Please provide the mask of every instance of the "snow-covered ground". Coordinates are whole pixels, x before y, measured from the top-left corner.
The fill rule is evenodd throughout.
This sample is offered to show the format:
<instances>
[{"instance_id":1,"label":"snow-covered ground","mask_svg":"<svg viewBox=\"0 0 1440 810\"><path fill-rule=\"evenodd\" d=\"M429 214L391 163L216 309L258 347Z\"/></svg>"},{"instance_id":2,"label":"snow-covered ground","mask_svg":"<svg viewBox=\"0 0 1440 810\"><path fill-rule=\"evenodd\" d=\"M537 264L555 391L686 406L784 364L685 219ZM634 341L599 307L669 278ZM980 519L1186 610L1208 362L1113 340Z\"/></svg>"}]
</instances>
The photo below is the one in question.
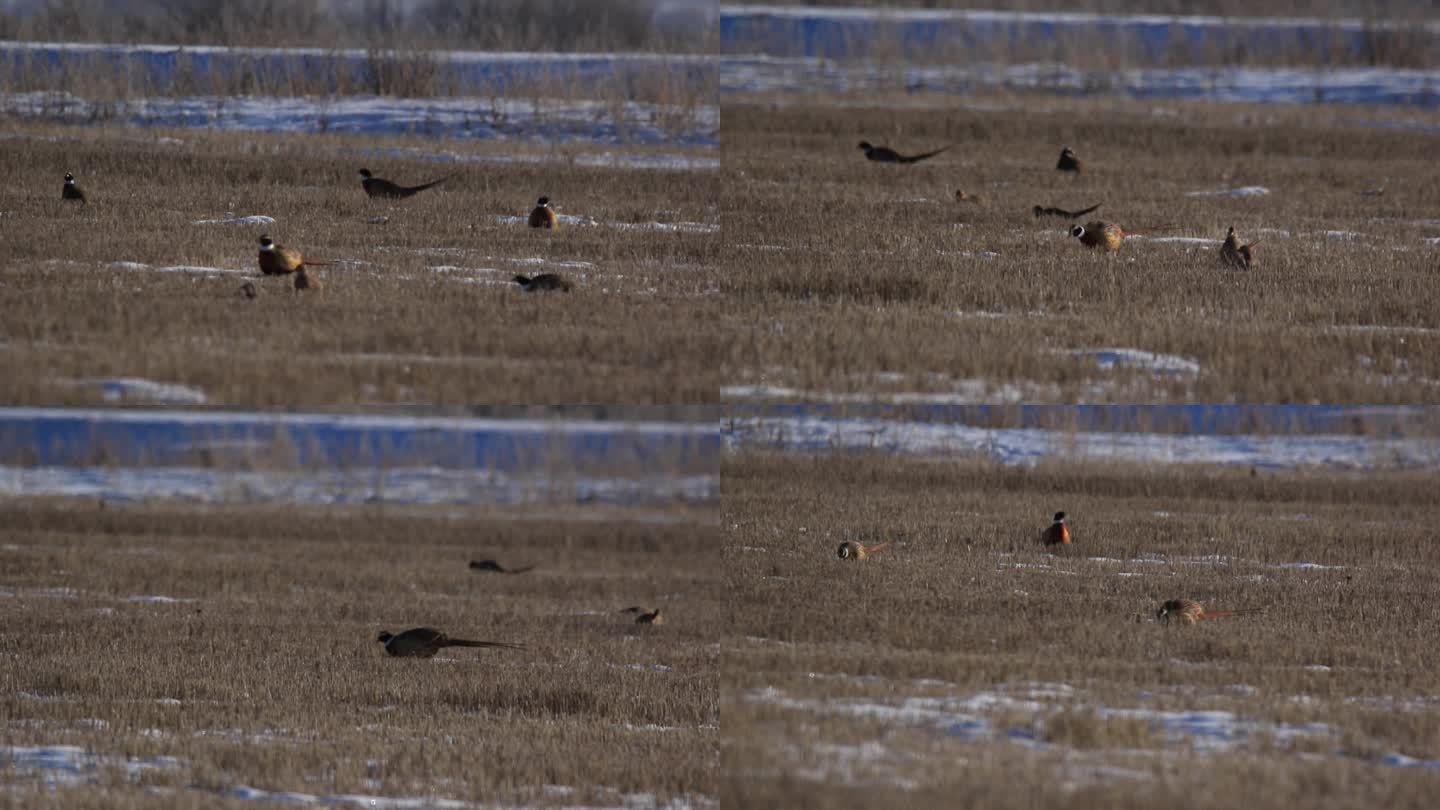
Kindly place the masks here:
<instances>
[{"instance_id":1,"label":"snow-covered ground","mask_svg":"<svg viewBox=\"0 0 1440 810\"><path fill-rule=\"evenodd\" d=\"M1034 464L1046 459L1102 460L1156 464L1195 464L1240 465L1262 468L1328 467L1341 469L1440 468L1440 439L1333 435L1178 435L1132 432L1083 432L1029 428L991 428L940 422L911 422L877 418L824 418L812 416L744 416L727 419L722 426L722 437L731 451L753 448L806 452L865 450L918 455L956 454L986 457L1005 464Z\"/></svg>"},{"instance_id":2,"label":"snow-covered ground","mask_svg":"<svg viewBox=\"0 0 1440 810\"><path fill-rule=\"evenodd\" d=\"M0 466L0 497L55 496L89 497L122 502L170 498L201 503L264 503L440 505L599 504L652 506L678 502L716 502L719 497L719 475L558 476L541 474L517 475L475 470L450 470L426 467L332 471L240 471L181 466L143 467Z\"/></svg>"},{"instance_id":3,"label":"snow-covered ground","mask_svg":"<svg viewBox=\"0 0 1440 810\"><path fill-rule=\"evenodd\" d=\"M987 91L1046 91L1063 95L1119 94L1137 98L1165 98L1258 103L1335 103L1440 107L1440 71L1375 68L1275 68L1195 67L1116 70L1086 70L1057 63L989 64L943 66L852 64L805 57L725 56L720 63L721 90L727 92L853 92L878 89L891 90L898 84L913 92L965 94Z\"/></svg>"},{"instance_id":4,"label":"snow-covered ground","mask_svg":"<svg viewBox=\"0 0 1440 810\"><path fill-rule=\"evenodd\" d=\"M67 92L31 92L0 96L0 115L80 123L110 118L122 124L173 128L196 128L279 133L350 133L412 135L436 138L505 139L544 143L575 141L612 145L657 145L719 147L719 108L712 104L685 109L650 103L549 99L516 99L473 97L439 98L399 98L384 96L305 97L207 96L139 98L125 101L96 102Z\"/></svg>"}]
</instances>

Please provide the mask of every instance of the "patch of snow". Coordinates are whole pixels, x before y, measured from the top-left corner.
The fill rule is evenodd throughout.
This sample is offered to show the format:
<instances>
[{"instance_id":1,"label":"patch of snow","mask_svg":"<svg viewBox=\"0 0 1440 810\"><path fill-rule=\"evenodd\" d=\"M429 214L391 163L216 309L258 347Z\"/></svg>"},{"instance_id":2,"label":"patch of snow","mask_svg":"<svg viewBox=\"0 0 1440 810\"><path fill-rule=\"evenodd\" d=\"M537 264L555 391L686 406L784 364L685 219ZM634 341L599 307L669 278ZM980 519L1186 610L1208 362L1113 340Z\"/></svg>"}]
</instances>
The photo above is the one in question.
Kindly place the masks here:
<instances>
[{"instance_id":1,"label":"patch of snow","mask_svg":"<svg viewBox=\"0 0 1440 810\"><path fill-rule=\"evenodd\" d=\"M126 600L133 602L168 603L189 603L199 601L192 598L178 598L161 595L132 595Z\"/></svg>"},{"instance_id":2,"label":"patch of snow","mask_svg":"<svg viewBox=\"0 0 1440 810\"><path fill-rule=\"evenodd\" d=\"M192 225L210 225L214 224L227 225L264 225L273 224L277 221L272 217L265 215L232 216L228 214L222 218L194 220Z\"/></svg>"},{"instance_id":3,"label":"patch of snow","mask_svg":"<svg viewBox=\"0 0 1440 810\"><path fill-rule=\"evenodd\" d=\"M1200 191L1185 192L1185 196L1190 197L1251 197L1267 195L1271 193L1270 189L1262 186L1244 186L1240 187Z\"/></svg>"},{"instance_id":4,"label":"patch of snow","mask_svg":"<svg viewBox=\"0 0 1440 810\"><path fill-rule=\"evenodd\" d=\"M136 400L191 404L205 404L208 400L204 393L198 389L178 384L157 382L140 378L113 378L75 381L84 384L99 386L105 400L111 402L132 401Z\"/></svg>"},{"instance_id":5,"label":"patch of snow","mask_svg":"<svg viewBox=\"0 0 1440 810\"><path fill-rule=\"evenodd\" d=\"M1101 369L1111 369L1119 367L1143 369L1147 369L1159 374L1192 375L1200 373L1200 365L1194 360L1176 355L1160 354L1142 350L1126 348L1104 348L1102 349L1078 349L1070 351L1072 355L1093 357Z\"/></svg>"}]
</instances>

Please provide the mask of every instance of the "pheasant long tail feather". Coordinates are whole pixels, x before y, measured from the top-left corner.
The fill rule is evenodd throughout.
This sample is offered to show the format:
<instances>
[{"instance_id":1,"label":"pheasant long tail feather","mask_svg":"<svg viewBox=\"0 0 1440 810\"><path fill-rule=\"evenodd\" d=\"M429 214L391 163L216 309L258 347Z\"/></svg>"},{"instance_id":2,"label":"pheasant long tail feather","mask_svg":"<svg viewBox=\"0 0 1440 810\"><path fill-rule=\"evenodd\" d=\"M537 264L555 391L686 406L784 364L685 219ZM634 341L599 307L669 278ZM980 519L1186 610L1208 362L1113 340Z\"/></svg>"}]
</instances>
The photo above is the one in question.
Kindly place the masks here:
<instances>
[{"instance_id":1,"label":"pheasant long tail feather","mask_svg":"<svg viewBox=\"0 0 1440 810\"><path fill-rule=\"evenodd\" d=\"M868 545L865 547L868 553L873 553L883 549L893 544L893 541L887 541L882 543L872 545Z\"/></svg>"},{"instance_id":2,"label":"pheasant long tail feather","mask_svg":"<svg viewBox=\"0 0 1440 810\"><path fill-rule=\"evenodd\" d=\"M302 262L302 266L328 266L336 263L333 261L327 261L306 259Z\"/></svg>"},{"instance_id":3,"label":"pheasant long tail feather","mask_svg":"<svg viewBox=\"0 0 1440 810\"><path fill-rule=\"evenodd\" d=\"M946 151L952 147L948 145L939 149L918 155L906 156L901 159L902 162L911 163L918 162L933 157Z\"/></svg>"},{"instance_id":4,"label":"pheasant long tail feather","mask_svg":"<svg viewBox=\"0 0 1440 810\"><path fill-rule=\"evenodd\" d=\"M451 638L446 640L443 646L476 647L498 647L516 649L524 649L521 645L499 642L477 641Z\"/></svg>"},{"instance_id":5,"label":"pheasant long tail feather","mask_svg":"<svg viewBox=\"0 0 1440 810\"><path fill-rule=\"evenodd\" d=\"M1077 219L1094 211L1101 207L1101 204L1096 204L1079 211L1072 212L1068 215L1072 219Z\"/></svg>"},{"instance_id":6,"label":"pheasant long tail feather","mask_svg":"<svg viewBox=\"0 0 1440 810\"><path fill-rule=\"evenodd\" d=\"M1126 228L1124 233L1128 236L1135 235L1145 235L1177 230L1183 226L1172 224L1166 225L1153 226L1142 229L1133 229Z\"/></svg>"},{"instance_id":7,"label":"pheasant long tail feather","mask_svg":"<svg viewBox=\"0 0 1440 810\"><path fill-rule=\"evenodd\" d=\"M1206 618L1234 616L1242 615L1263 613L1265 608L1239 608L1241 609L1219 610L1206 610L1204 614Z\"/></svg>"}]
</instances>

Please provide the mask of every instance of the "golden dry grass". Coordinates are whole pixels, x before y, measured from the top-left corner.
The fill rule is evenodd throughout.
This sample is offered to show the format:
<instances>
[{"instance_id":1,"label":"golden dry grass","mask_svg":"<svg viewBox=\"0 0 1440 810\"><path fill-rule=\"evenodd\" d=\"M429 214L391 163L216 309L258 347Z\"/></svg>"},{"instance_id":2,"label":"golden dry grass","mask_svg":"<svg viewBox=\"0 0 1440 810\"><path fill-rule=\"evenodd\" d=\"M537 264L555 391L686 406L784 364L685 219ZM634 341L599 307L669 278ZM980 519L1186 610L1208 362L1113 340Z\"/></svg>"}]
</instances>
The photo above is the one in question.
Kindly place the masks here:
<instances>
[{"instance_id":1,"label":"golden dry grass","mask_svg":"<svg viewBox=\"0 0 1440 810\"><path fill-rule=\"evenodd\" d=\"M1073 400L1430 401L1440 389L1440 307L1436 275L1440 179L1433 156L1434 113L1352 107L1278 107L1018 96L975 99L917 96L804 97L727 96L723 108L725 153L721 191L730 311L738 333L725 370L726 383L786 387L803 396L875 391L971 392L972 397ZM1206 243L1135 238L1111 255L1087 249L1065 233L1072 222L1032 217L1033 205L1079 209L1099 202L1097 217L1131 230L1173 225L1163 236L1202 238ZM1199 363L1199 375L1102 370L1075 350L1128 348L1183 356ZM912 153L954 143L952 151L918 165L871 164L855 146L862 138ZM1232 224L1246 241L1262 240L1252 272L1227 271L1218 258L1218 246ZM1053 169L1061 147L1073 146L1088 168L1078 177ZM1269 195L1240 198L1187 193L1263 185ZM982 198L982 204L955 201L957 188Z\"/></svg>"},{"instance_id":2,"label":"golden dry grass","mask_svg":"<svg viewBox=\"0 0 1440 810\"><path fill-rule=\"evenodd\" d=\"M6 245L0 258L0 372L12 403L77 404L96 401L96 391L73 380L131 375L201 388L212 403L236 406L416 402L460 404L535 402L686 403L714 401L720 377L711 360L729 345L719 328L716 172L593 168L571 162L587 147L537 147L392 138L211 133L11 124L0 164L7 181L0 193ZM254 279L260 296L246 301L237 290L256 270L256 238L263 232L313 258L353 262L322 269L323 295L296 297L287 278ZM355 172L362 167L406 185L456 172L444 186L399 203L369 200ZM541 233L500 217L524 217L541 194L551 196L561 213L590 217L599 223ZM573 293L526 295L507 280L515 273L561 272L577 283ZM447 162L377 157L364 149L428 149L516 163ZM59 189L65 171L74 172L93 202L84 206L62 204ZM273 225L193 224L229 214L274 216ZM649 224L699 223L707 228L666 230ZM174 266L217 268L225 272L161 271ZM530 155L561 158L526 163Z\"/></svg>"},{"instance_id":3,"label":"golden dry grass","mask_svg":"<svg viewBox=\"0 0 1440 810\"><path fill-rule=\"evenodd\" d=\"M725 576L734 608L723 664L724 802L751 807L973 806L1180 807L1426 807L1437 783L1433 769L1385 766L1385 754L1440 760L1440 708L1433 700L1440 661L1429 638L1440 600L1429 540L1440 512L1434 473L1348 474L1050 464L1027 470L976 463L863 456L803 458L740 452L724 464ZM1266 613L1168 629L1152 621L1161 601L1184 596L1218 608L1262 607ZM1187 712L1230 712L1239 735L1211 753L1205 731L1181 732ZM1076 542L1066 553L1051 555L1036 540L1055 510L1067 510ZM862 564L838 560L834 548L844 539L899 541Z\"/></svg>"},{"instance_id":4,"label":"golden dry grass","mask_svg":"<svg viewBox=\"0 0 1440 810\"><path fill-rule=\"evenodd\" d=\"M0 765L7 803L29 807L214 807L241 785L267 791L412 797L526 804L617 804L625 794L650 794L658 801L684 797L701 807L718 791L718 673L723 584L714 569L714 510L680 508L662 517L621 509L436 510L379 508L196 508L174 504L104 506L76 499L0 504L6 530L0 554L0 619L8 629L0 643L0 697L6 746L73 745L106 760L71 786L46 787L40 775ZM427 624L457 636L522 643L527 649L451 649L430 660L388 658L375 636ZM660 604L669 614L666 626L638 628L619 609L638 602ZM478 574L467 569L468 560L485 557L540 567L523 575ZM173 756L173 761L127 777L122 763ZM179 602L139 601L159 594Z\"/></svg>"}]
</instances>

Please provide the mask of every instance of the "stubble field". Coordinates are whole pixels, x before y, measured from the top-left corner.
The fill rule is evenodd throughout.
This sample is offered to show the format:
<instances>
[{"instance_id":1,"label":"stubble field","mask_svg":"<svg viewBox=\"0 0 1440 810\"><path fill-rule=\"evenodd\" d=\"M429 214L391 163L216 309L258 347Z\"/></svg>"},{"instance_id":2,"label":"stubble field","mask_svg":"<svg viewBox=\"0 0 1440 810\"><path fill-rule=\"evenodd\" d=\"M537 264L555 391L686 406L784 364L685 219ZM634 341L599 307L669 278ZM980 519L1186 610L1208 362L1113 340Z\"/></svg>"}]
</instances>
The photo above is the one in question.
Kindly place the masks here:
<instances>
[{"instance_id":1,"label":"stubble field","mask_svg":"<svg viewBox=\"0 0 1440 810\"><path fill-rule=\"evenodd\" d=\"M1255 106L1191 102L1013 96L967 97L915 95L727 95L723 107L725 156L721 189L729 300L737 334L724 374L729 396L820 399L855 394L958 395L977 400L1122 401L1195 400L1421 402L1435 399L1440 375L1440 301L1436 301L1440 201L1433 113L1340 106ZM1067 233L1072 221L1032 215L1034 205L1076 210L1099 203L1095 218L1152 234L1130 239L1113 255L1086 248ZM861 139L913 154L953 144L950 151L913 166L868 162L856 146ZM1258 241L1255 266L1246 273L1225 268L1217 253L1228 226L1247 242ZM1069 145L1085 164L1079 176L1054 169L1060 150ZM956 201L957 189L980 200Z\"/></svg>"},{"instance_id":2,"label":"stubble field","mask_svg":"<svg viewBox=\"0 0 1440 810\"><path fill-rule=\"evenodd\" d=\"M719 331L717 172L700 168L633 169L592 165L606 147L445 143L390 136L295 135L68 127L11 123L0 151L0 220L5 246L0 274L0 371L10 403L89 404L102 396L87 379L140 378L198 389L210 404L240 406L556 402L687 403L713 400L720 379L710 359L726 345ZM287 278L255 278L261 233L312 258L343 262L320 270L323 294L296 296ZM357 172L362 167L406 185L455 173L445 185L400 202L372 201L362 192ZM524 294L510 278L555 271L575 283L571 293ZM527 228L523 220L540 195L551 196L563 220L556 233ZM92 201L82 206L60 202L61 178L70 170ZM253 301L238 292L247 279L259 289ZM267 216L274 222L231 220Z\"/></svg>"},{"instance_id":3,"label":"stubble field","mask_svg":"<svg viewBox=\"0 0 1440 810\"><path fill-rule=\"evenodd\" d=\"M125 504L34 499L4 503L5 544L0 549L0 641L6 805L30 807L239 807L280 802L390 806L713 806L718 789L718 675L723 583L714 570L714 512L701 507L643 511L615 508L483 509L196 507L172 503ZM424 624L459 637L524 644L524 650L451 648L431 659L389 658L375 636ZM658 604L669 618L664 626L638 627L620 608ZM477 557L538 568L518 575L473 572L466 564Z\"/></svg>"},{"instance_id":4,"label":"stubble field","mask_svg":"<svg viewBox=\"0 0 1440 810\"><path fill-rule=\"evenodd\" d=\"M1440 584L1430 558L1431 534L1440 512L1434 473L1386 472L1367 474L1047 463L1034 468L864 455L808 458L737 452L725 463L725 572L735 614L726 632L722 693L724 778L722 803L750 807L1236 807L1427 807L1439 782L1440 720L1436 650L1430 641ZM1210 619L1192 627L1160 625L1154 616L1162 600L1192 598L1214 610L1262 607L1263 614ZM1048 553L1037 538L1056 510L1067 511L1075 540L1064 553ZM842 540L897 542L863 561L841 561L834 552Z\"/></svg>"}]
</instances>

